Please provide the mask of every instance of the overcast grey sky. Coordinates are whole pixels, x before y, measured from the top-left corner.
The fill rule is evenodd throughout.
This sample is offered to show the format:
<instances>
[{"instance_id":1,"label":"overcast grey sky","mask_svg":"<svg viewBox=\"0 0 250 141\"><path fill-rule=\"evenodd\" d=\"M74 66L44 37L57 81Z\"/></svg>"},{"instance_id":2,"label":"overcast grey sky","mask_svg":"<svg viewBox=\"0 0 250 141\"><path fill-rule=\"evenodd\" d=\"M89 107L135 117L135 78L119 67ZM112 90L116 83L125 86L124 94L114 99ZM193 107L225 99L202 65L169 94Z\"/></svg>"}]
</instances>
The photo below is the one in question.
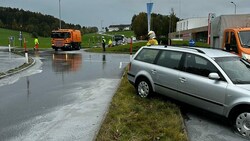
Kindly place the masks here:
<instances>
[{"instance_id":1,"label":"overcast grey sky","mask_svg":"<svg viewBox=\"0 0 250 141\"><path fill-rule=\"evenodd\" d=\"M61 0L61 17L65 22L75 24L79 24L82 26L96 26L100 28L101 26L106 27L112 24L130 24L132 19L133 15L138 14L141 12L146 12L146 3L150 2L154 3L152 11L154 13L158 13L164 15L169 15L171 8L173 8L177 16L183 19L197 17L207 17L209 13L216 13L217 16L224 14L234 14L234 5L230 2L232 1L236 4L237 14L245 14L250 13L250 0ZM54 16L59 18L59 0L0 0L0 7L8 7L17 8L34 12L39 12L45 14Z\"/></svg>"}]
</instances>

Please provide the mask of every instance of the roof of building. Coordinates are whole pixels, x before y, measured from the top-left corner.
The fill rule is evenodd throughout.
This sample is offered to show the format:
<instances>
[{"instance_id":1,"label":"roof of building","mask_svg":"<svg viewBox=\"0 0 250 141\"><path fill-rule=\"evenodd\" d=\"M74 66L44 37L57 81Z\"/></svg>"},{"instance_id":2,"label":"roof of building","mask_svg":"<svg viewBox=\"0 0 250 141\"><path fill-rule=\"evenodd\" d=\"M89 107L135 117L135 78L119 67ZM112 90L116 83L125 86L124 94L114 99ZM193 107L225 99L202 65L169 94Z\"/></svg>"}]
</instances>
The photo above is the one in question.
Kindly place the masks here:
<instances>
[{"instance_id":1,"label":"roof of building","mask_svg":"<svg viewBox=\"0 0 250 141\"><path fill-rule=\"evenodd\" d=\"M129 27L132 25L128 24L121 24L119 25L110 25L109 28L118 28L116 27L120 28L118 27L122 28Z\"/></svg>"}]
</instances>

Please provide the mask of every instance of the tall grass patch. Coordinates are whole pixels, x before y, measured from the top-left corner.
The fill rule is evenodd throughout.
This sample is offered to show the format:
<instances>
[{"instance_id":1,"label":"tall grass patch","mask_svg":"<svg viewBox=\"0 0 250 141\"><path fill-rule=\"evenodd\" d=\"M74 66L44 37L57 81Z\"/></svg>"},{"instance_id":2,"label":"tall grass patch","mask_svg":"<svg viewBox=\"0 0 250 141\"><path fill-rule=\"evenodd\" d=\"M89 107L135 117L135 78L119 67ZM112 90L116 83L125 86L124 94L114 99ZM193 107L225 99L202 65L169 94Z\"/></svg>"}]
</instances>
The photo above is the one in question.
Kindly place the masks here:
<instances>
[{"instance_id":1,"label":"tall grass patch","mask_svg":"<svg viewBox=\"0 0 250 141\"><path fill-rule=\"evenodd\" d=\"M183 126L183 122L181 114L179 108L174 104L164 99L157 96L151 98L145 99L138 97L134 88L128 81L125 74L121 82L120 86L114 96L107 115L96 138L97 141L152 141L156 140L173 141L187 141L187 136Z\"/></svg>"}]
</instances>

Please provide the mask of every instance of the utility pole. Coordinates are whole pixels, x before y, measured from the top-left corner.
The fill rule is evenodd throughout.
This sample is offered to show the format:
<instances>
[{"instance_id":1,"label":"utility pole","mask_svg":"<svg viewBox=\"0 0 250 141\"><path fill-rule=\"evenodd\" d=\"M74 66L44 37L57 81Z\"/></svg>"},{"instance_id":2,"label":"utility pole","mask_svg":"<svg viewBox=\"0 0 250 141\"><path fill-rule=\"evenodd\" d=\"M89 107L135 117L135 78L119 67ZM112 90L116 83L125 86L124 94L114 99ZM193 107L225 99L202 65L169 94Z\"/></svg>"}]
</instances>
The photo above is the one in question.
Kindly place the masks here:
<instances>
[{"instance_id":1,"label":"utility pole","mask_svg":"<svg viewBox=\"0 0 250 141\"><path fill-rule=\"evenodd\" d=\"M179 18L181 18L181 0L179 0ZM180 38L180 33L182 26L181 28L181 24L179 24L179 40Z\"/></svg>"},{"instance_id":2,"label":"utility pole","mask_svg":"<svg viewBox=\"0 0 250 141\"><path fill-rule=\"evenodd\" d=\"M61 30L61 3L60 5L61 0L59 0L59 27Z\"/></svg>"}]
</instances>

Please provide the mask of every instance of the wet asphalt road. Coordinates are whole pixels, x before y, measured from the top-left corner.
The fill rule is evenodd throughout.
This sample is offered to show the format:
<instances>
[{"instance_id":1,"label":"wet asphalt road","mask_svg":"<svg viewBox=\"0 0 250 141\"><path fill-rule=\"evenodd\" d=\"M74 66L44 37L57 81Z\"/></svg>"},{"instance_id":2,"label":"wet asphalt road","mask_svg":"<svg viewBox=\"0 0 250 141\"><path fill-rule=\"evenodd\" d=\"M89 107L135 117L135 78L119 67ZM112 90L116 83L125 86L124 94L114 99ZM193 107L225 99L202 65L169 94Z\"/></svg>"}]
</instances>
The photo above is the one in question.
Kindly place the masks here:
<instances>
[{"instance_id":1,"label":"wet asphalt road","mask_svg":"<svg viewBox=\"0 0 250 141\"><path fill-rule=\"evenodd\" d=\"M11 141L41 141L45 140L56 141L69 141L74 140L88 141L92 140L96 133L110 101L118 85L123 70L129 59L129 55L121 55L86 53L82 51L60 52L56 53L52 50L35 54L36 65L25 71L9 77L0 80L0 141L10 140ZM236 134L224 118L218 117L205 111L190 107L185 105L185 108L181 107L185 114L185 123L188 134L191 141L248 141Z\"/></svg>"},{"instance_id":2,"label":"wet asphalt road","mask_svg":"<svg viewBox=\"0 0 250 141\"><path fill-rule=\"evenodd\" d=\"M190 141L249 141L249 140L243 137L236 132L231 126L232 126L226 118L224 117L219 116L213 113L187 105L182 105L181 108L183 114L186 127Z\"/></svg>"},{"instance_id":3,"label":"wet asphalt road","mask_svg":"<svg viewBox=\"0 0 250 141\"><path fill-rule=\"evenodd\" d=\"M0 141L10 140L17 141L21 140L30 141L50 140L54 141L67 141L74 140L89 141L93 139L101 122L110 101L118 85L125 66L129 60L129 55L114 54L103 54L87 53L83 51L60 52L56 53L54 51L40 52L34 55L37 61L35 66L23 72L0 80Z\"/></svg>"}]
</instances>

